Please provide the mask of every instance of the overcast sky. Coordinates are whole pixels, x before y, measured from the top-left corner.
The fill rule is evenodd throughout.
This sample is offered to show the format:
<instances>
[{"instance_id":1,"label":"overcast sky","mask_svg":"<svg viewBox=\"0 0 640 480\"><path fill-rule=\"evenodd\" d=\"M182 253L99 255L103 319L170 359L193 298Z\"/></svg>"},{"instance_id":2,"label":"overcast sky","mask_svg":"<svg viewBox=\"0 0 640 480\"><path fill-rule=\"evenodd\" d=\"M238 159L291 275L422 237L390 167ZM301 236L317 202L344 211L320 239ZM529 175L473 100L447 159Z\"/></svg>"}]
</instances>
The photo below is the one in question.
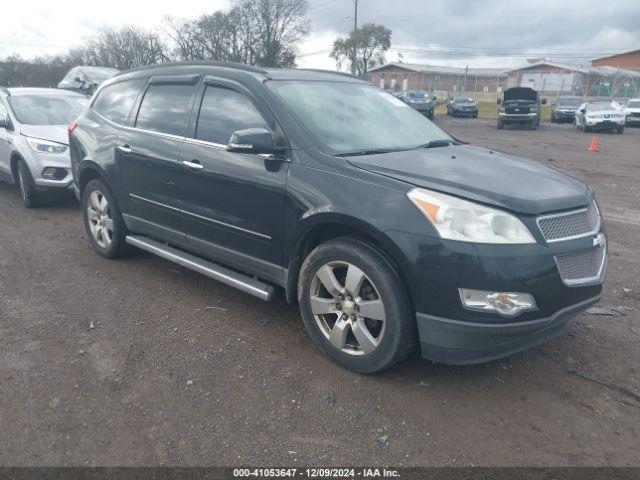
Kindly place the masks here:
<instances>
[{"instance_id":1,"label":"overcast sky","mask_svg":"<svg viewBox=\"0 0 640 480\"><path fill-rule=\"evenodd\" d=\"M477 66L518 66L526 62L526 58L545 56L569 63L578 63L589 58L640 48L640 0L516 0L491 0L359 0L359 23L372 22L381 23L392 30L392 49L387 54L387 61L397 61L400 53L405 61L438 65ZM128 0L92 0L85 2L65 0L29 0L3 2L0 34L0 57L16 52L27 58L42 54L62 53L103 26L116 26L129 23L152 29L159 26L164 16L193 17L222 8L227 8L230 2L226 0L153 0L147 3ZM335 36L349 32L353 25L353 0L309 0L312 33L300 47L300 67L335 68L334 62L327 57Z\"/></svg>"}]
</instances>

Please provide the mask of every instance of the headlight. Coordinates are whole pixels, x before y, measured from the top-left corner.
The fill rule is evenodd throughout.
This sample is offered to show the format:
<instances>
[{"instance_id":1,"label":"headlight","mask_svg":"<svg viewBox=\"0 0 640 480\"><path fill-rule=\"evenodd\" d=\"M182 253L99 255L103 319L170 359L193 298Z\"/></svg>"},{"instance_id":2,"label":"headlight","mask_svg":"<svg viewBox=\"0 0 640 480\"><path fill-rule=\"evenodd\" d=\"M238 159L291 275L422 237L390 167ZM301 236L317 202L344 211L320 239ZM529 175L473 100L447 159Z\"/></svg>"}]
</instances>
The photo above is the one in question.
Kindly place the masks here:
<instances>
[{"instance_id":1,"label":"headlight","mask_svg":"<svg viewBox=\"0 0 640 480\"><path fill-rule=\"evenodd\" d=\"M37 152L44 153L62 153L67 150L67 146L59 143L30 137L26 137L26 140L32 149Z\"/></svg>"},{"instance_id":2,"label":"headlight","mask_svg":"<svg viewBox=\"0 0 640 480\"><path fill-rule=\"evenodd\" d=\"M423 189L416 188L407 193L408 197L420 210L434 226L441 238L468 242L494 244L528 244L535 243L535 240L525 225L517 218L509 213L455 197Z\"/></svg>"}]
</instances>

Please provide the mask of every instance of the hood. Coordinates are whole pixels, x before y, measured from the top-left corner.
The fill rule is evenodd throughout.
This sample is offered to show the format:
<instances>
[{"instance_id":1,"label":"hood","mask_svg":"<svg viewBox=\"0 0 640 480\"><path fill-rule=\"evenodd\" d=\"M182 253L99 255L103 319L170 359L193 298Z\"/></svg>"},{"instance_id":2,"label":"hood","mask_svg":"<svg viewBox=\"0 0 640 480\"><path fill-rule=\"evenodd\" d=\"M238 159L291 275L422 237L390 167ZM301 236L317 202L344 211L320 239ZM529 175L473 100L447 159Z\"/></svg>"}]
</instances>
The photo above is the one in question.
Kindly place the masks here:
<instances>
[{"instance_id":1,"label":"hood","mask_svg":"<svg viewBox=\"0 0 640 480\"><path fill-rule=\"evenodd\" d=\"M25 136L34 137L39 139L53 141L67 145L69 144L68 131L68 125L20 125L20 133Z\"/></svg>"},{"instance_id":2,"label":"hood","mask_svg":"<svg viewBox=\"0 0 640 480\"><path fill-rule=\"evenodd\" d=\"M566 174L526 159L477 147L459 145L454 146L415 150L349 158L350 163L359 168L380 174L418 186L474 200L523 214L537 215L542 213L588 206L592 196L587 186Z\"/></svg>"},{"instance_id":3,"label":"hood","mask_svg":"<svg viewBox=\"0 0 640 480\"><path fill-rule=\"evenodd\" d=\"M526 87L513 87L515 88L510 88L504 91L504 101L517 100L525 100L537 102L538 98L538 93L534 90L530 88Z\"/></svg>"}]
</instances>

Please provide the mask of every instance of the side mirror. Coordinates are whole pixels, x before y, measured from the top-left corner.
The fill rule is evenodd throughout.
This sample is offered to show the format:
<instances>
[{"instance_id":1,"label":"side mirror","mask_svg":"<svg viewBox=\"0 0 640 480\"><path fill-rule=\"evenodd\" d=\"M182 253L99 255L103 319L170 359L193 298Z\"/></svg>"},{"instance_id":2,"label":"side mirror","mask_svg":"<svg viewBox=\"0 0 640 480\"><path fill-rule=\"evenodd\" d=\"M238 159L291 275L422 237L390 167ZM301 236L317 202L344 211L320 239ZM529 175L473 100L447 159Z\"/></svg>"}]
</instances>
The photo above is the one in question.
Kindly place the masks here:
<instances>
[{"instance_id":1,"label":"side mirror","mask_svg":"<svg viewBox=\"0 0 640 480\"><path fill-rule=\"evenodd\" d=\"M497 99L497 104L500 105L502 104L502 99L500 98Z\"/></svg>"},{"instance_id":2,"label":"side mirror","mask_svg":"<svg viewBox=\"0 0 640 480\"><path fill-rule=\"evenodd\" d=\"M546 105L547 104L547 100L546 98L542 98L541 103L542 105Z\"/></svg>"},{"instance_id":3,"label":"side mirror","mask_svg":"<svg viewBox=\"0 0 640 480\"><path fill-rule=\"evenodd\" d=\"M6 117L4 118L0 118L0 129L8 129L9 125L8 118Z\"/></svg>"},{"instance_id":4,"label":"side mirror","mask_svg":"<svg viewBox=\"0 0 640 480\"><path fill-rule=\"evenodd\" d=\"M265 128L262 127L258 128L252 128L234 131L227 145L227 151L241 153L264 154L269 154L282 153L283 148L274 146L274 137L271 131Z\"/></svg>"},{"instance_id":5,"label":"side mirror","mask_svg":"<svg viewBox=\"0 0 640 480\"><path fill-rule=\"evenodd\" d=\"M433 101L437 101L437 97L436 96L432 96L431 99Z\"/></svg>"},{"instance_id":6,"label":"side mirror","mask_svg":"<svg viewBox=\"0 0 640 480\"><path fill-rule=\"evenodd\" d=\"M583 108L579 110L581 114L582 113L586 113L586 108Z\"/></svg>"}]
</instances>

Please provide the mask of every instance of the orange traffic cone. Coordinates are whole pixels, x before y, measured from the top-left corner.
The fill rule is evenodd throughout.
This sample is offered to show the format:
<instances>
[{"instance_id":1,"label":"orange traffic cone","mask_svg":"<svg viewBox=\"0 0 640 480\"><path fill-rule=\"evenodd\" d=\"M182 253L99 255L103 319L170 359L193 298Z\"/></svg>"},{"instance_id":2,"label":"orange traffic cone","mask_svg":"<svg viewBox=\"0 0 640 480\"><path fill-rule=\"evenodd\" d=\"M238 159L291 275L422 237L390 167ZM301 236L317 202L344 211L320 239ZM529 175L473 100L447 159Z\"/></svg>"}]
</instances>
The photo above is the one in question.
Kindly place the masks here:
<instances>
[{"instance_id":1,"label":"orange traffic cone","mask_svg":"<svg viewBox=\"0 0 640 480\"><path fill-rule=\"evenodd\" d=\"M592 140L588 151L597 152L599 151L599 147L597 139L594 135L592 138Z\"/></svg>"}]
</instances>

